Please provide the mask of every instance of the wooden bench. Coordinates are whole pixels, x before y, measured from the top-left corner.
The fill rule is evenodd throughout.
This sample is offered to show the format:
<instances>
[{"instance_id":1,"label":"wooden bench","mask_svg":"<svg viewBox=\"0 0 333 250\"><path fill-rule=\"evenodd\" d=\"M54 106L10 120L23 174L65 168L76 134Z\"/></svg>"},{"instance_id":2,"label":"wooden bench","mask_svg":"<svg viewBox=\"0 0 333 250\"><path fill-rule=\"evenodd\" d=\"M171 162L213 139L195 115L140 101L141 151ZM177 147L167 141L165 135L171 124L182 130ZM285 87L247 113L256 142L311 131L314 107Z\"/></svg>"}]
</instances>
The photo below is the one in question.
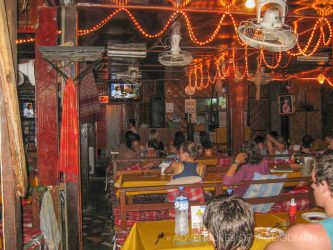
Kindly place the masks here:
<instances>
[{"instance_id":1,"label":"wooden bench","mask_svg":"<svg viewBox=\"0 0 333 250\"><path fill-rule=\"evenodd\" d=\"M120 175L120 173L135 173L134 171L138 171L136 170L131 170L119 169L119 163L124 163L128 164L128 168L136 163L143 163L155 161L159 162L166 161L173 161L173 159L171 158L141 158L139 159L134 159L128 160L116 159L111 161L112 163L112 171L114 183L116 182L116 180ZM215 157L201 157L196 160L200 163L206 165L216 166L215 162L218 162L218 159ZM151 169L154 170L160 171L159 169ZM211 164L204 164L206 163L213 163ZM127 172L126 171L133 171L132 172Z\"/></svg>"},{"instance_id":2,"label":"wooden bench","mask_svg":"<svg viewBox=\"0 0 333 250\"><path fill-rule=\"evenodd\" d=\"M125 188L119 188L120 194L119 198L120 206L121 230L126 230L127 222L127 211L142 211L161 210L170 209L174 207L174 203L162 203L140 204L135 204L127 202L126 195L127 192L161 191L162 190L166 191L172 189L178 189L179 185L166 185L162 186L137 187ZM291 194L285 193L274 196L268 197L260 197L245 199L251 204L256 204L273 203L285 201L288 201L292 198L297 199L309 199L310 203L310 206L314 206L315 202L314 201L312 190L309 185L308 192ZM296 183L302 181L306 182L311 181L311 177L300 177L296 178L285 178L277 179L257 180L253 180L245 181L236 186L242 185L261 184L279 183L284 182L284 183L291 182ZM183 185L181 186L192 188L204 188L213 187L215 190L215 195L222 194L224 187L222 181L217 183L209 183L191 184ZM205 203L199 202L190 202L190 205L201 205Z\"/></svg>"}]
</instances>

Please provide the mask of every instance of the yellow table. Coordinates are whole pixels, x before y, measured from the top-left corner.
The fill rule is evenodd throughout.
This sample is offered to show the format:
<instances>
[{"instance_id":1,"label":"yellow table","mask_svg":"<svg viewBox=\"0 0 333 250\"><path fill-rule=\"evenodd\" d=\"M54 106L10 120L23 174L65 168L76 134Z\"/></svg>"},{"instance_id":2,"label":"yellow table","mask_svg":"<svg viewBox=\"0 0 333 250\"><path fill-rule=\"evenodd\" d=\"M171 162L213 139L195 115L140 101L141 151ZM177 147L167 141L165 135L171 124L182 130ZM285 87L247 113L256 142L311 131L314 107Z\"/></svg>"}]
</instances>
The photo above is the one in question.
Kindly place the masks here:
<instances>
[{"instance_id":1,"label":"yellow table","mask_svg":"<svg viewBox=\"0 0 333 250\"><path fill-rule=\"evenodd\" d=\"M215 250L210 242L199 235L195 235L190 232L187 236L176 236L174 232L174 221L169 220L167 221L137 222L132 228L124 244L121 249L124 250L146 250L161 249L165 250L178 249L176 250L182 249ZM255 214L256 226L271 227L275 226L276 224L287 220L289 216L285 213L276 213L272 214ZM251 250L262 250L271 240L260 240L255 238ZM300 214L309 211L302 211L297 214L296 223L308 223L304 219L300 217ZM165 238L160 239L157 245L153 244L157 240L157 235L163 231Z\"/></svg>"}]
</instances>

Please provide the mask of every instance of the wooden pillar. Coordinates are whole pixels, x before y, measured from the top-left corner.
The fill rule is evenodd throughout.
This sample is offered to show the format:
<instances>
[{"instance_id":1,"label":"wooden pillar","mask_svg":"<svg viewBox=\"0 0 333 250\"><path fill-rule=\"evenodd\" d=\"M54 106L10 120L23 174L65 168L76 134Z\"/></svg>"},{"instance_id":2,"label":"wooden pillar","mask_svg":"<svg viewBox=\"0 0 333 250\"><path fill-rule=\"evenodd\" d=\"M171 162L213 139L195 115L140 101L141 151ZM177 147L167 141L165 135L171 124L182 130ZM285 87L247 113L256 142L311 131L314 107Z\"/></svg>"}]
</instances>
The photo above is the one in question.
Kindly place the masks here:
<instances>
[{"instance_id":1,"label":"wooden pillar","mask_svg":"<svg viewBox=\"0 0 333 250\"><path fill-rule=\"evenodd\" d=\"M75 249L83 249L82 240L82 215L81 192L81 173L79 167L78 180L80 180L76 183L69 182L65 183L66 203L65 205L66 209L66 245L68 250ZM77 8L74 6L66 6L62 8L62 43L70 43L77 47L77 34L78 26ZM74 77L78 75L78 70L77 63L70 63L70 65L64 69L65 73L69 76ZM77 96L79 99L79 90L77 87ZM80 155L78 160L80 165Z\"/></svg>"},{"instance_id":2,"label":"wooden pillar","mask_svg":"<svg viewBox=\"0 0 333 250\"><path fill-rule=\"evenodd\" d=\"M245 119L244 115L245 105L245 90L246 84L242 81L234 81L234 73L233 68L230 64L229 87L229 106L230 118L229 116L230 122L230 129L228 132L231 136L231 146L232 154L234 155L240 152L242 143L244 138L244 127Z\"/></svg>"},{"instance_id":3,"label":"wooden pillar","mask_svg":"<svg viewBox=\"0 0 333 250\"><path fill-rule=\"evenodd\" d=\"M84 208L88 206L89 188L89 163L88 142L88 124L83 124L81 125L80 126L80 158L81 166L80 164L81 170L81 178L82 190L81 188L82 194L82 207Z\"/></svg>"},{"instance_id":4,"label":"wooden pillar","mask_svg":"<svg viewBox=\"0 0 333 250\"><path fill-rule=\"evenodd\" d=\"M12 164L10 150L8 146L10 143L8 135L8 130L6 114L4 109L3 96L0 91L0 100L1 136L1 157L1 171L2 205L2 217L3 235L4 249L22 249L22 228L21 219L20 200L16 193L14 177L13 166Z\"/></svg>"},{"instance_id":5,"label":"wooden pillar","mask_svg":"<svg viewBox=\"0 0 333 250\"><path fill-rule=\"evenodd\" d=\"M15 44L17 29L16 31L17 23L16 19L17 5L17 1L13 0L0 1L0 95L0 152L1 188L3 241L4 249L22 249L22 230L20 204L20 200L18 195L24 196L26 191L27 183L26 170L20 118L15 78L16 56L16 44Z\"/></svg>"},{"instance_id":6,"label":"wooden pillar","mask_svg":"<svg viewBox=\"0 0 333 250\"><path fill-rule=\"evenodd\" d=\"M58 101L57 103L58 90L55 70L50 67L42 58L39 48L41 46L52 46L57 45L57 8L40 7L38 11L39 19L39 24L36 30L36 40L35 44L36 56L35 62L36 78L36 116L37 138L37 155L38 159L37 164L39 181L41 185L55 185L59 183L58 172L57 168L58 154Z\"/></svg>"}]
</instances>

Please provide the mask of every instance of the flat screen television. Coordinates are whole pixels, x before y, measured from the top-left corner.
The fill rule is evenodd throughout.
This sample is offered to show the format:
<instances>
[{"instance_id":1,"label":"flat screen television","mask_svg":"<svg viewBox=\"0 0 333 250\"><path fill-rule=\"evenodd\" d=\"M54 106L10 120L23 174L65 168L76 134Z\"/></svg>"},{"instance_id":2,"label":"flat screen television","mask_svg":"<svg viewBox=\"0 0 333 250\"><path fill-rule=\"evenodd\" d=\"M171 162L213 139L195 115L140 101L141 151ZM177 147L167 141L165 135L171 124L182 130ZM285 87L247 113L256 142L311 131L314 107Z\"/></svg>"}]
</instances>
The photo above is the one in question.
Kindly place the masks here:
<instances>
[{"instance_id":1,"label":"flat screen television","mask_svg":"<svg viewBox=\"0 0 333 250\"><path fill-rule=\"evenodd\" d=\"M139 101L140 99L140 85L132 83L111 83L110 92L110 101Z\"/></svg>"}]
</instances>

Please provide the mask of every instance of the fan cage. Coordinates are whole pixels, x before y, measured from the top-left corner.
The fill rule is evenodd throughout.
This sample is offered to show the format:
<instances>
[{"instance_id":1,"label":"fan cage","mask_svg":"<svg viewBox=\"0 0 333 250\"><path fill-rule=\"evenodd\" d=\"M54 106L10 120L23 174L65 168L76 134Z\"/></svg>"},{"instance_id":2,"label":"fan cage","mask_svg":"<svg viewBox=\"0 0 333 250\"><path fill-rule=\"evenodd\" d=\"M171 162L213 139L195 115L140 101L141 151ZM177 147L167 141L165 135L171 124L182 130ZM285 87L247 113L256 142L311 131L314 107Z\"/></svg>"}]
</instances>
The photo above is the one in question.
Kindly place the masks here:
<instances>
[{"instance_id":1,"label":"fan cage","mask_svg":"<svg viewBox=\"0 0 333 250\"><path fill-rule=\"evenodd\" d=\"M161 64L167 66L185 66L191 63L193 58L192 59L192 55L189 52L181 51L176 55L172 54L171 50L160 54L158 59Z\"/></svg>"},{"instance_id":2,"label":"fan cage","mask_svg":"<svg viewBox=\"0 0 333 250\"><path fill-rule=\"evenodd\" d=\"M271 30L267 30L263 28L260 24L256 23L255 18L250 20L241 22L241 23L238 29L238 34L241 40L250 46L258 49L262 49L273 52L277 52L289 50L293 48L296 44L297 40L297 35L292 31L291 27L285 24L278 28Z\"/></svg>"}]
</instances>

